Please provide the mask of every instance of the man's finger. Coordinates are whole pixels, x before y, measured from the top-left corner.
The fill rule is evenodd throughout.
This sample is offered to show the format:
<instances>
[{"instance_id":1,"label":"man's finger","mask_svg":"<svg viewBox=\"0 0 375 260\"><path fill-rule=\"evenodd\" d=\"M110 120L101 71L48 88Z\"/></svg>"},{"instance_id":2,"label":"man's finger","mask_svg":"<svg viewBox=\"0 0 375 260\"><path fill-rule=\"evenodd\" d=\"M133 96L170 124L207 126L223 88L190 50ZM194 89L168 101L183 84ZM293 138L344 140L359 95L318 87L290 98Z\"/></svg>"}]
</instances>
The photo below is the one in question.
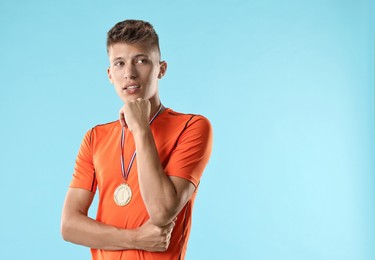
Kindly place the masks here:
<instances>
[{"instance_id":1,"label":"man's finger","mask_svg":"<svg viewBox=\"0 0 375 260\"><path fill-rule=\"evenodd\" d=\"M121 123L122 127L127 127L127 126L124 114L122 110L120 110L119 115L120 125Z\"/></svg>"}]
</instances>

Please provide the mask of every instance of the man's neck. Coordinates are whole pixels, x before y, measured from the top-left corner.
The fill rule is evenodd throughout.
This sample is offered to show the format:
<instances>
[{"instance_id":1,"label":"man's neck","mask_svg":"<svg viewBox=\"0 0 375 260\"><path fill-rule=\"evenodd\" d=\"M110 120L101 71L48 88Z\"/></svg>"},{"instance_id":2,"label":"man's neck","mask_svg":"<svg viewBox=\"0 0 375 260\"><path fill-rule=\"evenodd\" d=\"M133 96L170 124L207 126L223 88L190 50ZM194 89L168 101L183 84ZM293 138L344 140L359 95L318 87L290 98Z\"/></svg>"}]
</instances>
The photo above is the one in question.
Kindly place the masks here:
<instances>
[{"instance_id":1,"label":"man's neck","mask_svg":"<svg viewBox=\"0 0 375 260\"><path fill-rule=\"evenodd\" d=\"M150 117L150 121L158 112L160 113L164 110L164 107L161 102L160 99L158 99L154 101L150 100L149 99L151 106ZM161 111L159 112L159 108Z\"/></svg>"}]
</instances>

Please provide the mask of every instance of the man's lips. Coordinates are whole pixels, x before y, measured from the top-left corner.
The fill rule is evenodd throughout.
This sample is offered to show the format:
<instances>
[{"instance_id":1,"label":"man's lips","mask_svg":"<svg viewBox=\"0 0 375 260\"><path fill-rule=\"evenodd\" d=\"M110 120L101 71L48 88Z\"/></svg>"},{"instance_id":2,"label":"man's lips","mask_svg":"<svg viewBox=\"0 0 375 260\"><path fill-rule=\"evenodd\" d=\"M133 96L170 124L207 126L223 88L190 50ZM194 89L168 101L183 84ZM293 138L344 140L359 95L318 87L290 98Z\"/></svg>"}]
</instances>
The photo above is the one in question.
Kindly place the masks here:
<instances>
[{"instance_id":1,"label":"man's lips","mask_svg":"<svg viewBox=\"0 0 375 260\"><path fill-rule=\"evenodd\" d=\"M130 84L126 84L123 88L123 90L126 94L130 95L134 94L139 93L141 87L139 87L141 86L135 83L128 83Z\"/></svg>"},{"instance_id":2,"label":"man's lips","mask_svg":"<svg viewBox=\"0 0 375 260\"><path fill-rule=\"evenodd\" d=\"M138 89L141 87L139 85L135 85L131 84L133 85L127 85L124 87L122 88L125 90L129 90Z\"/></svg>"}]
</instances>

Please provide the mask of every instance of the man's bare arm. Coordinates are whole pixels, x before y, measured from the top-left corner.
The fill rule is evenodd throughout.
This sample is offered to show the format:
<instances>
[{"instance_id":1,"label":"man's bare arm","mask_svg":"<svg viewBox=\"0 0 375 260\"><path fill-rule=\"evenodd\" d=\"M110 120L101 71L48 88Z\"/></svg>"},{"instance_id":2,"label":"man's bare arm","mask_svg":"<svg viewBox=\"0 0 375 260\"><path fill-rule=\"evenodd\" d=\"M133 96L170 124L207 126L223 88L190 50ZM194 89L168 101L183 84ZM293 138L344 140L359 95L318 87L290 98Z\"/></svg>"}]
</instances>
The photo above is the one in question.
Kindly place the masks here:
<instances>
[{"instance_id":1,"label":"man's bare arm","mask_svg":"<svg viewBox=\"0 0 375 260\"><path fill-rule=\"evenodd\" d=\"M137 162L140 191L151 220L155 225L164 226L175 218L191 197L196 187L190 182L182 178L176 177L170 177L166 175L161 165L156 146L150 129L145 128L145 130L135 133L134 134L137 152Z\"/></svg>"},{"instance_id":2,"label":"man's bare arm","mask_svg":"<svg viewBox=\"0 0 375 260\"><path fill-rule=\"evenodd\" d=\"M69 188L64 205L61 222L61 232L64 240L77 244L83 245L92 248L110 250L120 250L135 249L158 252L166 251L169 245L170 236L174 226L173 220L163 227L156 226L149 221L142 226L136 229L122 229L101 223L92 219L87 216L88 210L92 202L94 195L92 192L86 190L74 188Z\"/></svg>"},{"instance_id":3,"label":"man's bare arm","mask_svg":"<svg viewBox=\"0 0 375 260\"><path fill-rule=\"evenodd\" d=\"M137 161L138 177L141 194L152 223L159 226L163 226L167 224L175 218L191 197L195 190L195 186L187 180L177 177L170 177L165 174L163 170L155 143L148 121L150 116L151 109L151 105L148 100L138 99L127 103L120 109L120 121L122 125L128 127L132 132L135 142L137 154Z\"/></svg>"}]
</instances>

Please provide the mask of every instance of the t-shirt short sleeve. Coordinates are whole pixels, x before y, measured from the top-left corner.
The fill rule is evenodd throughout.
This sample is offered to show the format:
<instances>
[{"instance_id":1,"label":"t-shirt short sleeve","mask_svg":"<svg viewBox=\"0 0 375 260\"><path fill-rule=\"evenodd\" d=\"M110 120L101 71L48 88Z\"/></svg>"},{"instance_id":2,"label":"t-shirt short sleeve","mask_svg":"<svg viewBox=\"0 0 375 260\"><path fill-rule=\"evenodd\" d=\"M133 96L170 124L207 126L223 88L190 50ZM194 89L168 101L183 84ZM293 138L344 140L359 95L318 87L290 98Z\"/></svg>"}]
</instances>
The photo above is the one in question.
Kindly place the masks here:
<instances>
[{"instance_id":1,"label":"t-shirt short sleeve","mask_svg":"<svg viewBox=\"0 0 375 260\"><path fill-rule=\"evenodd\" d=\"M208 162L211 154L212 146L212 128L210 122L205 117L197 115L193 115L189 120L177 141L176 147L172 153L168 163L165 169L166 175L180 177L188 180L194 184L197 188L204 169Z\"/></svg>"},{"instance_id":2,"label":"t-shirt short sleeve","mask_svg":"<svg viewBox=\"0 0 375 260\"><path fill-rule=\"evenodd\" d=\"M97 184L95 176L95 170L93 162L93 151L92 147L93 129L90 129L85 135L81 144L76 160L74 169L73 178L71 182L69 187L74 188L79 188L88 190L94 192L96 191Z\"/></svg>"}]
</instances>

